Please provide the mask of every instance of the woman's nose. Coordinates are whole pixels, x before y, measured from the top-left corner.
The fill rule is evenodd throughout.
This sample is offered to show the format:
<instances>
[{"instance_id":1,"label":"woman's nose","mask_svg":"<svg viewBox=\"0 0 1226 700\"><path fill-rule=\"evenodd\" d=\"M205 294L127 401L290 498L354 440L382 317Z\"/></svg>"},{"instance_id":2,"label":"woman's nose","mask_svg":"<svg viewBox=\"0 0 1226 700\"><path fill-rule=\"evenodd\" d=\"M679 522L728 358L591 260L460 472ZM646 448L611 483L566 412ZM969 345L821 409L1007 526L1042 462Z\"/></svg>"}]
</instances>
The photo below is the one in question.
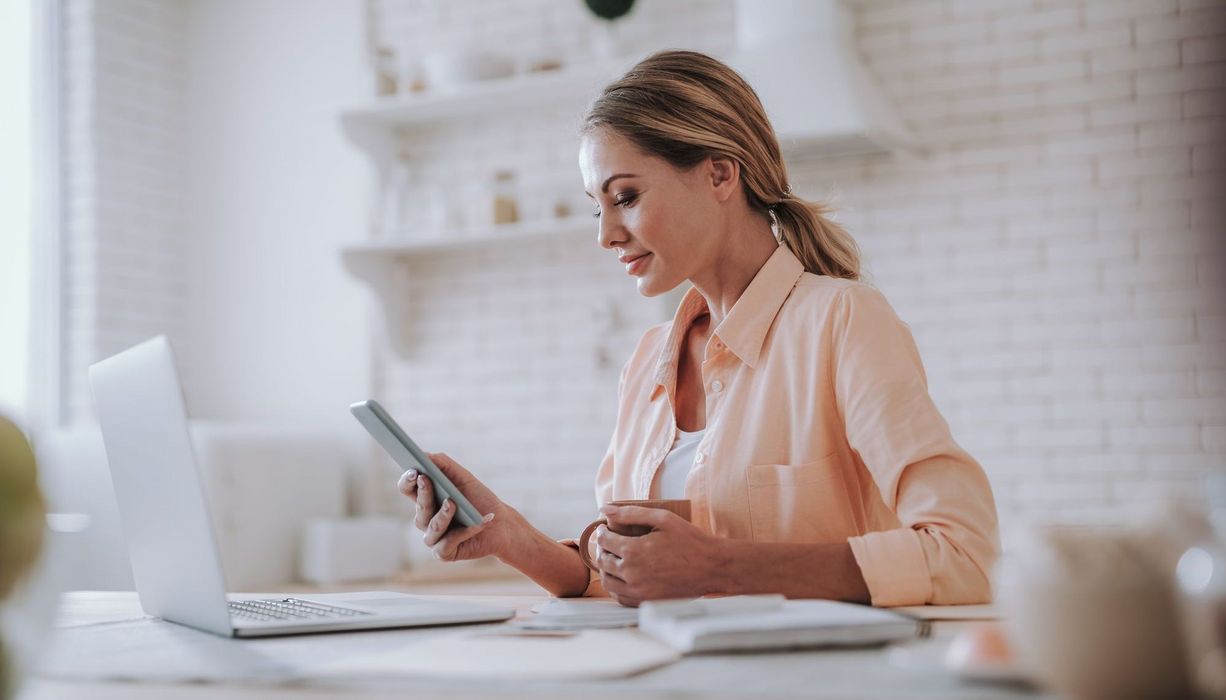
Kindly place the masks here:
<instances>
[{"instance_id":1,"label":"woman's nose","mask_svg":"<svg viewBox=\"0 0 1226 700\"><path fill-rule=\"evenodd\" d=\"M615 217L607 215L602 215L598 220L598 243L604 248L611 249L620 243L623 238L619 233L620 225L615 222Z\"/></svg>"}]
</instances>

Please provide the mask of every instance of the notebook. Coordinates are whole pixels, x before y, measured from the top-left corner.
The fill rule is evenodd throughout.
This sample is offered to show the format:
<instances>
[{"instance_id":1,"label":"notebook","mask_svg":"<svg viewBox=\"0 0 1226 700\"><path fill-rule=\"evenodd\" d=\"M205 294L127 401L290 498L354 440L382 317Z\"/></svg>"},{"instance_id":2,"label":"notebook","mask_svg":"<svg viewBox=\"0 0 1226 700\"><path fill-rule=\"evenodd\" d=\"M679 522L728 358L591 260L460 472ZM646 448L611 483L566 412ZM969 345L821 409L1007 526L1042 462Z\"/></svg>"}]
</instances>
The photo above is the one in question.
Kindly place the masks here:
<instances>
[{"instance_id":1,"label":"notebook","mask_svg":"<svg viewBox=\"0 0 1226 700\"><path fill-rule=\"evenodd\" d=\"M675 601L644 602L640 608L639 625L641 631L656 638L683 653L779 649L810 647L872 646L926 635L926 623L914 617L888 610L826 600L788 600L779 595L762 595Z\"/></svg>"}]
</instances>

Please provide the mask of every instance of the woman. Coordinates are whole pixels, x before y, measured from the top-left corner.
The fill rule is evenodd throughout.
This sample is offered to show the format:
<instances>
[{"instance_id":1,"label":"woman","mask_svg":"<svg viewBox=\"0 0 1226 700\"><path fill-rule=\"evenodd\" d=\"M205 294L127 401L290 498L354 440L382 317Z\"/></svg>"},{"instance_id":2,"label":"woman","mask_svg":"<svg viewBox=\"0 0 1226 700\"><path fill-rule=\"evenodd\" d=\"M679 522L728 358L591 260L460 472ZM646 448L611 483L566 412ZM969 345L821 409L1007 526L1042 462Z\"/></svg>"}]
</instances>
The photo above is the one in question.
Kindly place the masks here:
<instances>
[{"instance_id":1,"label":"woman","mask_svg":"<svg viewBox=\"0 0 1226 700\"><path fill-rule=\"evenodd\" d=\"M606 88L585 117L579 159L586 190L596 203L600 245L616 254L645 296L659 295L688 280L692 285L671 322L648 329L621 373L617 425L596 479L597 501L684 497L693 501L693 524L664 510L606 506L600 510L613 523L650 525L651 533L633 539L599 528L595 537L599 575L583 566L573 541L556 542L537 530L461 466L440 453L431 456L481 512L492 514L479 526L447 532L455 507L449 502L436 512L430 481L410 470L400 479L401 492L417 501L417 524L436 556L447 561L495 555L558 596L608 594L626 606L652 599L766 592L892 605L980 603L991 599L989 572L999 552L996 513L989 484L979 464L957 445L928 394L924 371L911 334L878 291L858 281L858 249L849 234L823 216L824 209L792 195L774 132L753 89L726 65L696 52L672 51L656 53Z\"/></svg>"}]
</instances>

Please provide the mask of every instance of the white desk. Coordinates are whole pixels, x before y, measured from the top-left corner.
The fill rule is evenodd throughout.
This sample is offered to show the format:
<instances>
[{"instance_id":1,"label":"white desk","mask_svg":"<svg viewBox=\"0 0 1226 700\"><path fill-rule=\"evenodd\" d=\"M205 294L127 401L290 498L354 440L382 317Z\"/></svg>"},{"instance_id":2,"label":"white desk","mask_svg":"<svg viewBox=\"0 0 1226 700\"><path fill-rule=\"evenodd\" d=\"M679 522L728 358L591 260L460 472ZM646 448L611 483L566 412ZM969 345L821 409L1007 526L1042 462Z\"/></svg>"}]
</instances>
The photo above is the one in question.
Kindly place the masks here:
<instances>
[{"instance_id":1,"label":"white desk","mask_svg":"<svg viewBox=\"0 0 1226 700\"><path fill-rule=\"evenodd\" d=\"M348 681L185 683L157 683L38 677L27 683L21 700L215 698L262 700L298 698L432 698L447 699L532 697L537 700L587 698L803 698L963 698L979 700L1050 697L1017 687L966 683L935 663L953 633L967 623L935 622L933 637L911 643L902 651L887 649L839 650L687 657L673 664L629 678L595 681L464 681L412 678ZM329 634L253 640L226 640L201 633L203 642L235 646L238 654L291 655L312 647L315 654L345 643L351 635L376 635L423 640L440 633L437 629ZM71 627L131 619L142 616L134 593L73 592L64 596L59 625ZM512 595L490 595L491 584L476 586L460 584L413 588L412 593L438 593L441 587L452 593L479 591L483 594L464 597L514 606L522 612L545 598L539 593L524 595L524 585L511 582L502 588ZM912 660L899 664L899 655Z\"/></svg>"}]
</instances>

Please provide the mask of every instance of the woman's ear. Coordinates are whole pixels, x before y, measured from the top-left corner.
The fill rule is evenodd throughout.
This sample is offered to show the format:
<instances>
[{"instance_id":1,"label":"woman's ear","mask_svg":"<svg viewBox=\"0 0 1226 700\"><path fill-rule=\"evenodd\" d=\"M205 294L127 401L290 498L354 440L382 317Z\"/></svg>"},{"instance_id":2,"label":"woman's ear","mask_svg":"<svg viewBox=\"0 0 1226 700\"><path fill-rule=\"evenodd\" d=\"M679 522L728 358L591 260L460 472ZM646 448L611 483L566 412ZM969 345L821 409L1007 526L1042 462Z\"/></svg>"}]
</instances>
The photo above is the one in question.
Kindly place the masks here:
<instances>
[{"instance_id":1,"label":"woman's ear","mask_svg":"<svg viewBox=\"0 0 1226 700\"><path fill-rule=\"evenodd\" d=\"M723 202L733 195L740 188L740 164L731 158L720 156L714 156L709 159L709 171L710 183L718 201Z\"/></svg>"}]
</instances>

